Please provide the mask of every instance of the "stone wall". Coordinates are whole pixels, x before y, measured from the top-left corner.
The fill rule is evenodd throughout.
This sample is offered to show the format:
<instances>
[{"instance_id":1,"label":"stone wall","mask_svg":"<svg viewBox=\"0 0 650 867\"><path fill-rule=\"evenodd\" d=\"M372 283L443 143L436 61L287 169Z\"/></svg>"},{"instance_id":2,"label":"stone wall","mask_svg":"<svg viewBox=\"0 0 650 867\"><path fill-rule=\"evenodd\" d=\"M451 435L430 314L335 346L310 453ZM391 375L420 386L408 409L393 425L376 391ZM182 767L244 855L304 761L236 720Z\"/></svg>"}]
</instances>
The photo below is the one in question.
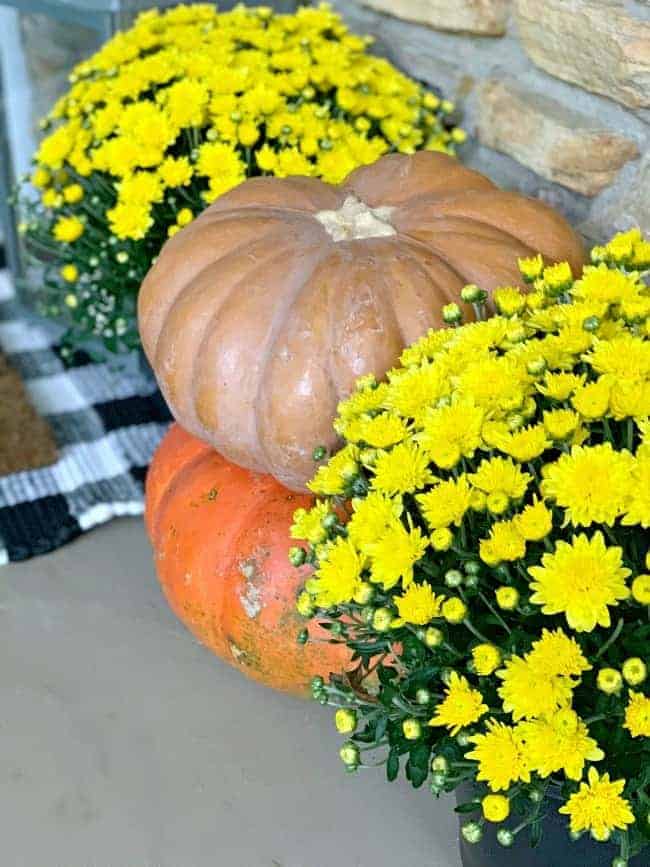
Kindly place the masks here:
<instances>
[{"instance_id":1,"label":"stone wall","mask_svg":"<svg viewBox=\"0 0 650 867\"><path fill-rule=\"evenodd\" d=\"M590 241L599 241L616 230L638 225L650 233L650 2L615 0L332 0L354 29L377 37L376 49L417 79L440 86L459 106L470 139L463 149L462 160L492 176L499 184L546 200L563 211Z\"/></svg>"}]
</instances>

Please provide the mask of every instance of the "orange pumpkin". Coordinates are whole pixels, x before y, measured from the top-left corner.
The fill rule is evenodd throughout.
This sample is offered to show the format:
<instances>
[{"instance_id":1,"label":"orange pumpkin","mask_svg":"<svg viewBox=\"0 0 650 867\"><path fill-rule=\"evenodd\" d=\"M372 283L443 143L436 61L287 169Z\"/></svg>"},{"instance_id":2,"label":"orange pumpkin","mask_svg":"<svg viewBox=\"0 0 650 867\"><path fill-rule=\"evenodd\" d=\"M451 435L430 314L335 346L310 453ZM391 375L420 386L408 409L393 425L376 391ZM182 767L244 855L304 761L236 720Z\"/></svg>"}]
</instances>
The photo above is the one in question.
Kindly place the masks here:
<instances>
[{"instance_id":1,"label":"orange pumpkin","mask_svg":"<svg viewBox=\"0 0 650 867\"><path fill-rule=\"evenodd\" d=\"M310 178L254 178L227 193L167 243L144 282L139 297L139 324L144 348L175 418L188 430L215 446L228 460L257 471L270 473L291 489L301 490L314 471L312 453L315 446L336 447L336 436L331 427L338 401L349 394L357 377L370 372L380 377L394 364L403 347L440 322L441 306L458 298L463 285L474 282L487 289L521 283L516 259L540 251L548 261L568 260L575 271L583 264L582 243L564 219L542 202L499 190L490 180L442 153L420 152L412 156L388 155L373 165L355 170L342 185L334 187Z\"/></svg>"},{"instance_id":2,"label":"orange pumpkin","mask_svg":"<svg viewBox=\"0 0 650 867\"><path fill-rule=\"evenodd\" d=\"M269 475L258 475L230 463L209 447L174 424L162 442L153 459L147 479L145 521L153 545L158 576L170 606L185 625L212 651L247 675L271 687L299 695L307 695L312 676L343 670L351 655L343 646L314 642L299 646L296 638L306 623L295 610L296 594L305 577L305 567L297 570L288 563L289 529L294 509L311 505L311 498L288 491ZM328 638L327 633L310 627L311 638Z\"/></svg>"}]
</instances>

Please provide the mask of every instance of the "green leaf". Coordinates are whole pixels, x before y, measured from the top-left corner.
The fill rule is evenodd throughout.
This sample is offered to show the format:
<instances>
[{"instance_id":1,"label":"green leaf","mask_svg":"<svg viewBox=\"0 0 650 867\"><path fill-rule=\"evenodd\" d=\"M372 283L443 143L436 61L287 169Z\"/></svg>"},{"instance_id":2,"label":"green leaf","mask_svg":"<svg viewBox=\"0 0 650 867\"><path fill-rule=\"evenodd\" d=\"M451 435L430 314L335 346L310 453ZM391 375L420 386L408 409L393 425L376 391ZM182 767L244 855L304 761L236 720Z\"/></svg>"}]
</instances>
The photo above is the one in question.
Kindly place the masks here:
<instances>
[{"instance_id":1,"label":"green leaf","mask_svg":"<svg viewBox=\"0 0 650 867\"><path fill-rule=\"evenodd\" d=\"M386 773L388 781L391 782L397 778L399 771L399 755L395 749L391 749L388 758L386 766Z\"/></svg>"},{"instance_id":2,"label":"green leaf","mask_svg":"<svg viewBox=\"0 0 650 867\"><path fill-rule=\"evenodd\" d=\"M388 685L394 680L398 673L396 669L392 667L386 666L380 666L378 670L378 678L381 683L385 685Z\"/></svg>"},{"instance_id":3,"label":"green leaf","mask_svg":"<svg viewBox=\"0 0 650 867\"><path fill-rule=\"evenodd\" d=\"M542 822L538 820L532 823L530 831L530 844L532 848L538 846L542 839L543 833L543 827Z\"/></svg>"},{"instance_id":4,"label":"green leaf","mask_svg":"<svg viewBox=\"0 0 650 867\"><path fill-rule=\"evenodd\" d=\"M406 775L412 784L414 788L418 788L424 783L428 776L428 762L423 765L417 764L413 761L413 752L412 752L406 765Z\"/></svg>"},{"instance_id":5,"label":"green leaf","mask_svg":"<svg viewBox=\"0 0 650 867\"><path fill-rule=\"evenodd\" d=\"M466 814L478 811L480 808L480 802L474 801L461 804L455 807L454 812L461 814Z\"/></svg>"}]
</instances>

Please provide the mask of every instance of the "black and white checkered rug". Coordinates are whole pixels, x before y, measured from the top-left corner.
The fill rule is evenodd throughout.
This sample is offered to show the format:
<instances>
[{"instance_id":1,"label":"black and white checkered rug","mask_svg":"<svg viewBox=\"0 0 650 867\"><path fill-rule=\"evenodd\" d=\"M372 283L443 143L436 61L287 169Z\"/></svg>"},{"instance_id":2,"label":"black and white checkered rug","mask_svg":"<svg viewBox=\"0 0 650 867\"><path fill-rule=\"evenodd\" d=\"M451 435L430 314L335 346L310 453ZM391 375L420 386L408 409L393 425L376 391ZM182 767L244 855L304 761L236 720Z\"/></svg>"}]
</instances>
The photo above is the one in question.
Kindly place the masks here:
<instances>
[{"instance_id":1,"label":"black and white checkered rug","mask_svg":"<svg viewBox=\"0 0 650 867\"><path fill-rule=\"evenodd\" d=\"M0 346L12 366L20 373L35 409L51 424L59 450L58 462L49 467L15 473L0 478L0 565L53 550L93 527L116 516L141 514L143 510L143 482L148 464L170 421L170 415L151 375L134 362L126 368L103 363L93 363L88 356L78 352L69 368L62 361L56 326L23 317L6 272L0 271Z\"/></svg>"}]
</instances>

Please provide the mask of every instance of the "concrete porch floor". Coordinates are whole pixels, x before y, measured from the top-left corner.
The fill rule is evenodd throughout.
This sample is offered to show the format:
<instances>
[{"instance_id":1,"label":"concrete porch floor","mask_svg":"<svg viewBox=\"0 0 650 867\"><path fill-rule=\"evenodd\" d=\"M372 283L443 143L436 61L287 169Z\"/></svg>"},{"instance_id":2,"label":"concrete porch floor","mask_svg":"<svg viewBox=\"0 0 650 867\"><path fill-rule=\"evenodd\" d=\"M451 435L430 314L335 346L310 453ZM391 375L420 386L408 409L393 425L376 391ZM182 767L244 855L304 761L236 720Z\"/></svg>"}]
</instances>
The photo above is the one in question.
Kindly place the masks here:
<instances>
[{"instance_id":1,"label":"concrete porch floor","mask_svg":"<svg viewBox=\"0 0 650 867\"><path fill-rule=\"evenodd\" d=\"M330 710L280 696L245 679L205 651L173 617L159 591L141 520L126 519L102 527L56 553L0 570L0 815L2 819L2 867L401 867L458 867L457 824L449 802L435 802L425 788L416 792L404 783L387 785L381 769L347 777L336 755L340 739L333 730Z\"/></svg>"}]
</instances>

